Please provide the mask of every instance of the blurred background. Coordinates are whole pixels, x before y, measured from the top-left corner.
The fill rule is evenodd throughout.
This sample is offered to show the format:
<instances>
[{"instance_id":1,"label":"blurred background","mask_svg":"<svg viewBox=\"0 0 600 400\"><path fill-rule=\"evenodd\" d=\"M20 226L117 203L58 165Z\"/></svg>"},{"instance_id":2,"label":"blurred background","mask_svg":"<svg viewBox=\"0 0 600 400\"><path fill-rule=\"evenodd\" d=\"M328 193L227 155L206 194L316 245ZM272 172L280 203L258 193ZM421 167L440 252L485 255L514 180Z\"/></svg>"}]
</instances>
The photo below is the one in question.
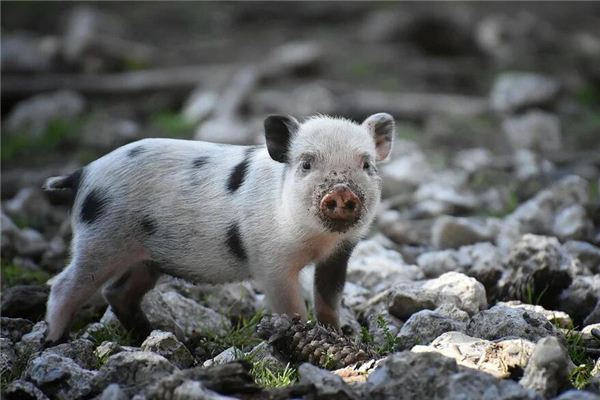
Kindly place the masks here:
<instances>
[{"instance_id":1,"label":"blurred background","mask_svg":"<svg viewBox=\"0 0 600 400\"><path fill-rule=\"evenodd\" d=\"M38 188L47 177L70 172L121 145L145 137L171 137L241 144L261 143L263 118L270 113L288 113L300 118L321 112L361 120L374 112L388 112L397 119L398 136L392 161L382 167L385 203L377 226L410 263L427 250L450 248L487 240L507 249L522 232L549 234L565 241L576 239L599 245L598 183L600 162L600 3L453 2L417 3L371 2L130 2L5 2L1 2L2 134L3 285L23 281L22 271L33 271L33 282L63 269L70 239L67 206L54 206ZM587 195L570 200L559 190L551 204L537 204L535 217L526 211L513 215L518 206L549 185L574 173ZM472 218L451 221L443 216Z\"/></svg>"},{"instance_id":2,"label":"blurred background","mask_svg":"<svg viewBox=\"0 0 600 400\"><path fill-rule=\"evenodd\" d=\"M262 122L269 113L287 113L301 119L316 113L344 116L360 122L371 113L388 112L396 118L397 134L392 160L379 168L384 182L383 202L370 239L358 247L347 278L361 289L345 299L355 307L396 283L417 282L456 270L476 279L486 288L478 305L514 300L568 313L566 327L583 327L600 321L600 2L145 2L1 2L1 265L1 316L27 319L22 332L33 330L32 343L43 339L40 329L48 294L47 280L63 269L68 259L71 234L68 205L47 197L40 185L49 177L69 173L120 146L144 137L170 137L240 144L262 143ZM588 354L578 343L570 357L579 367L570 379L577 388L585 387L597 362L597 340ZM107 306L100 298L75 324L75 331L103 315ZM26 364L14 367L2 361L2 385L18 377ZM235 318L224 298L220 293L209 306ZM386 317L395 335L401 325L390 309ZM195 356L202 361L216 354L199 346ZM173 321L186 321L188 311L170 314ZM360 319L363 328L380 326L363 315ZM362 328L353 316L348 326L357 334ZM196 307L211 296L201 297ZM100 325L91 323L89 333ZM204 318L188 318L203 323Z\"/></svg>"}]
</instances>

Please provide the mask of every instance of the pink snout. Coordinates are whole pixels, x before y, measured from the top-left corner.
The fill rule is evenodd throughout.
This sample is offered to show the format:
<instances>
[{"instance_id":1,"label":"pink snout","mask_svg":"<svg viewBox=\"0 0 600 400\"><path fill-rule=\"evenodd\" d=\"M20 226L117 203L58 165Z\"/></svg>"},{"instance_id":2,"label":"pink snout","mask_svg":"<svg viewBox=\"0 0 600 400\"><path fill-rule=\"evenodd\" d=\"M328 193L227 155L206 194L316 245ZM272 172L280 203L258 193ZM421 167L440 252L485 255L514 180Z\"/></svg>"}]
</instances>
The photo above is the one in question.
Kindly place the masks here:
<instances>
[{"instance_id":1,"label":"pink snout","mask_svg":"<svg viewBox=\"0 0 600 400\"><path fill-rule=\"evenodd\" d=\"M360 214L362 204L359 198L347 186L340 184L333 186L331 191L321 198L320 206L321 212L329 219L342 222L354 222Z\"/></svg>"}]
</instances>

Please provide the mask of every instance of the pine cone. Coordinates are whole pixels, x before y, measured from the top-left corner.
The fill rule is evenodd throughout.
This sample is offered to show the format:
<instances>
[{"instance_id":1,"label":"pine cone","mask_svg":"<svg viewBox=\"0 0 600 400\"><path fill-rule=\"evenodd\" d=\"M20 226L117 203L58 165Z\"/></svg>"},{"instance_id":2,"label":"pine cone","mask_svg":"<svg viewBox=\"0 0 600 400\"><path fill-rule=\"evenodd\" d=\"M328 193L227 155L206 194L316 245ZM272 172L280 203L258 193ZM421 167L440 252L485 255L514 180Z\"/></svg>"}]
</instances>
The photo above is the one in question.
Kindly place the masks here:
<instances>
[{"instance_id":1,"label":"pine cone","mask_svg":"<svg viewBox=\"0 0 600 400\"><path fill-rule=\"evenodd\" d=\"M374 351L361 343L355 342L348 338L313 322L302 323L298 316L291 318L285 315L264 316L257 328L257 334L262 338L268 341L279 354L283 358L293 363L308 362L326 369L336 369L360 362L369 360L375 357Z\"/></svg>"}]
</instances>

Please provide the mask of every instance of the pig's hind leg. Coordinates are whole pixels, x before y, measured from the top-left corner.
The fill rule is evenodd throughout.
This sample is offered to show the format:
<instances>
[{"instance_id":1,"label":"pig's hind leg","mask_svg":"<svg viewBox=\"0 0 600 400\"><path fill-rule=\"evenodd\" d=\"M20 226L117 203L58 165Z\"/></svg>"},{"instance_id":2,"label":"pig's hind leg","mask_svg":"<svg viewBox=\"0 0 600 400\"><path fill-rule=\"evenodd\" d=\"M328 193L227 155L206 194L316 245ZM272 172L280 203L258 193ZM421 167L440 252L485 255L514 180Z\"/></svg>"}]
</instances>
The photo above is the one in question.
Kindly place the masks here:
<instances>
[{"instance_id":1,"label":"pig's hind leg","mask_svg":"<svg viewBox=\"0 0 600 400\"><path fill-rule=\"evenodd\" d=\"M78 241L74 238L75 244L71 263L58 275L51 289L47 307L46 318L48 325L48 333L46 339L47 346L67 340L69 326L77 310L88 300L112 277L119 275L133 265L142 261L146 258L143 251L131 251L131 249L99 249L98 246L86 244L82 241Z\"/></svg>"},{"instance_id":2,"label":"pig's hind leg","mask_svg":"<svg viewBox=\"0 0 600 400\"><path fill-rule=\"evenodd\" d=\"M110 284L103 290L103 294L115 314L125 329L131 332L136 340L141 342L146 338L151 331L151 325L141 309L140 304L145 294L153 288L160 275L159 270L150 262L143 262L132 267L119 278Z\"/></svg>"}]
</instances>

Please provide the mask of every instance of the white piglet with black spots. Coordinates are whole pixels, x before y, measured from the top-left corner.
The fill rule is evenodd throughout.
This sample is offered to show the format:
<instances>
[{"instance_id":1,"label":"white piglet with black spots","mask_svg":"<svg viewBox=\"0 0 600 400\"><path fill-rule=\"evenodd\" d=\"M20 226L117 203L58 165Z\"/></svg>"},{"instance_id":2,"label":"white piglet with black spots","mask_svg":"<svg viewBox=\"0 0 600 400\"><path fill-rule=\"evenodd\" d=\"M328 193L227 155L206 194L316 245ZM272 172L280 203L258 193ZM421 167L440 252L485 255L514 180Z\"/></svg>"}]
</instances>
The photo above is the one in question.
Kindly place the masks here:
<instances>
[{"instance_id":1,"label":"white piglet with black spots","mask_svg":"<svg viewBox=\"0 0 600 400\"><path fill-rule=\"evenodd\" d=\"M73 234L71 261L52 286L46 316L49 327L47 344L66 340L70 322L78 308L100 288L122 324L142 340L152 328L140 308L140 301L162 273L197 282L219 283L252 278L263 288L270 311L306 317L306 308L299 289L299 273L308 263L315 263L314 300L316 317L321 322L337 328L340 296L344 285L348 258L357 242L367 233L380 200L381 182L375 164L388 158L394 135L394 120L389 114L374 114L359 125L345 119L317 116L300 123L292 117L270 116L265 121L266 146L238 146L172 139L144 139L121 147L69 176L50 178L45 185L48 191L71 190L74 195L72 218Z\"/></svg>"}]
</instances>

